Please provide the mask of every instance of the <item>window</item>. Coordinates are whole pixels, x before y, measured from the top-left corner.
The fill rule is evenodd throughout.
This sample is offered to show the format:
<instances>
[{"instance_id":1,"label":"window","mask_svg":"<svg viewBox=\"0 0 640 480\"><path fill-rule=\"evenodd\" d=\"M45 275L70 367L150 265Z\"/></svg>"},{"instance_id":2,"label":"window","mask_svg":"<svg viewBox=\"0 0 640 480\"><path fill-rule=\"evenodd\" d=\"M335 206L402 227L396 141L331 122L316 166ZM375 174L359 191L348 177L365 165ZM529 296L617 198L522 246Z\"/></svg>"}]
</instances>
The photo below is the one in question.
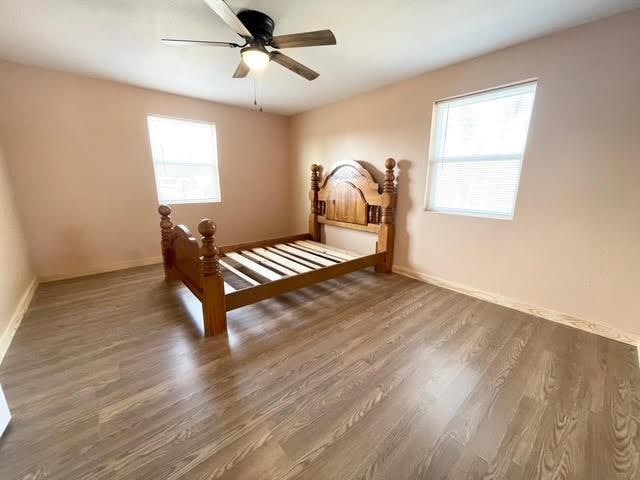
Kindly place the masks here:
<instances>
[{"instance_id":1,"label":"window","mask_svg":"<svg viewBox=\"0 0 640 480\"><path fill-rule=\"evenodd\" d=\"M513 219L521 168L536 89L536 82L521 84L437 102L434 109L435 124L432 133L428 186L427 209L432 211L504 219Z\"/></svg>"},{"instance_id":2,"label":"window","mask_svg":"<svg viewBox=\"0 0 640 480\"><path fill-rule=\"evenodd\" d=\"M166 117L148 116L149 134L157 188L158 199L160 203L200 203L217 202L221 200L219 181L215 125L202 122L181 120Z\"/></svg>"}]
</instances>

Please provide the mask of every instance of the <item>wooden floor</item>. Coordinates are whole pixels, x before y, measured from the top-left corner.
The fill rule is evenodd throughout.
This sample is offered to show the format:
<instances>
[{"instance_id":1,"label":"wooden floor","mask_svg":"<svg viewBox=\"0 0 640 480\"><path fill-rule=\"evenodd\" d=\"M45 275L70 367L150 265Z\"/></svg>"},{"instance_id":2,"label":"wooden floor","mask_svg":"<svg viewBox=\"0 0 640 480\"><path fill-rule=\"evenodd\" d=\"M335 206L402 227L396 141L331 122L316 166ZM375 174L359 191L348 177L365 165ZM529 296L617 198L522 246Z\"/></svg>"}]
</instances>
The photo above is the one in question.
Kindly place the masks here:
<instances>
[{"instance_id":1,"label":"wooden floor","mask_svg":"<svg viewBox=\"0 0 640 480\"><path fill-rule=\"evenodd\" d=\"M0 369L0 377L15 418L0 444L0 478L113 479L370 479L621 479L640 478L640 376L635 348L396 275L354 274L229 313L229 336L201 338L199 304L183 289L166 287L159 267L154 266L41 285Z\"/></svg>"}]
</instances>

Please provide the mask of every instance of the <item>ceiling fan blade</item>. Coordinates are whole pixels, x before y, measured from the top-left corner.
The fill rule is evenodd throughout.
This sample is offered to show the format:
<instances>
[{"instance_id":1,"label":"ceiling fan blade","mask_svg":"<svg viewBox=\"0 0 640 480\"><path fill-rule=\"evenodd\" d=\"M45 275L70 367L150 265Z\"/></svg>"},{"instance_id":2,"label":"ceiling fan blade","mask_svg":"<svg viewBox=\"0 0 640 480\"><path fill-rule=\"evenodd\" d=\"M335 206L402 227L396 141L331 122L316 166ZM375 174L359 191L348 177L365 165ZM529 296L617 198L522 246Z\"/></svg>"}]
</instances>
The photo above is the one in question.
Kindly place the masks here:
<instances>
[{"instance_id":1,"label":"ceiling fan blade","mask_svg":"<svg viewBox=\"0 0 640 480\"><path fill-rule=\"evenodd\" d=\"M236 70L233 75L233 78L245 78L248 74L250 70L248 66L245 64L243 60L241 60Z\"/></svg>"},{"instance_id":2,"label":"ceiling fan blade","mask_svg":"<svg viewBox=\"0 0 640 480\"><path fill-rule=\"evenodd\" d=\"M196 40L174 39L164 38L160 40L169 45L193 45L210 46L214 46L234 48L239 48L241 45L231 42L226 42L208 41Z\"/></svg>"},{"instance_id":3,"label":"ceiling fan blade","mask_svg":"<svg viewBox=\"0 0 640 480\"><path fill-rule=\"evenodd\" d=\"M304 47L328 45L335 45L337 42L335 37L331 30L321 30L317 31L308 32L284 35L275 36L270 43L271 46L275 48L289 48Z\"/></svg>"},{"instance_id":4,"label":"ceiling fan blade","mask_svg":"<svg viewBox=\"0 0 640 480\"><path fill-rule=\"evenodd\" d=\"M252 34L240 20L224 0L204 0L211 9L232 29L241 36L247 38L252 38Z\"/></svg>"},{"instance_id":5,"label":"ceiling fan blade","mask_svg":"<svg viewBox=\"0 0 640 480\"><path fill-rule=\"evenodd\" d=\"M279 52L271 52L271 60L272 60L288 69L310 81L316 79L320 74L298 62L290 57Z\"/></svg>"}]
</instances>

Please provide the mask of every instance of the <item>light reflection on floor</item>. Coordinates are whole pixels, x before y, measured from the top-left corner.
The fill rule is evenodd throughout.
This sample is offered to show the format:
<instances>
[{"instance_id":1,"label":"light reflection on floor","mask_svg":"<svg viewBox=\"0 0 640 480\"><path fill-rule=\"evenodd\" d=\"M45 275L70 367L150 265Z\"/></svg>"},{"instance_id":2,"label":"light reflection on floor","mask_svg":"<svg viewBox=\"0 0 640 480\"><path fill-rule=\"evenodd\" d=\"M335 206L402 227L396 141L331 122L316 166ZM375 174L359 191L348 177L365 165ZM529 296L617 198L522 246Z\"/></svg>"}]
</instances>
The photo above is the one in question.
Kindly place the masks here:
<instances>
[{"instance_id":1,"label":"light reflection on floor","mask_svg":"<svg viewBox=\"0 0 640 480\"><path fill-rule=\"evenodd\" d=\"M175 289L175 293L188 313L188 317L192 320L193 325L197 328L200 334L204 336L204 330L203 323L201 302L185 287Z\"/></svg>"},{"instance_id":2,"label":"light reflection on floor","mask_svg":"<svg viewBox=\"0 0 640 480\"><path fill-rule=\"evenodd\" d=\"M192 325L196 328L200 336L204 336L204 329L202 309L202 305L198 298L194 295L185 286L181 286L175 289L175 293L186 310L187 315L191 320ZM229 351L233 352L234 347L238 345L239 340L230 327L227 334Z\"/></svg>"},{"instance_id":3,"label":"light reflection on floor","mask_svg":"<svg viewBox=\"0 0 640 480\"><path fill-rule=\"evenodd\" d=\"M211 378L217 376L218 368L222 368L227 379L224 387L228 392L236 389L234 377L231 373L233 369L233 363L220 362L217 360L229 356L233 357L233 350L238 344L238 338L230 331L228 335L221 335L207 339L204 338L204 328L201 302L185 286L180 286L174 289L174 294L184 308L184 313L181 320L184 321L185 335L173 343L174 347L173 353L179 356L181 368L175 370L180 377L180 381L189 383L193 389L196 381L198 388L203 391L212 387ZM202 348L202 342L210 342L211 347L220 355L203 364L202 358L197 358L201 355L206 355L208 348Z\"/></svg>"}]
</instances>

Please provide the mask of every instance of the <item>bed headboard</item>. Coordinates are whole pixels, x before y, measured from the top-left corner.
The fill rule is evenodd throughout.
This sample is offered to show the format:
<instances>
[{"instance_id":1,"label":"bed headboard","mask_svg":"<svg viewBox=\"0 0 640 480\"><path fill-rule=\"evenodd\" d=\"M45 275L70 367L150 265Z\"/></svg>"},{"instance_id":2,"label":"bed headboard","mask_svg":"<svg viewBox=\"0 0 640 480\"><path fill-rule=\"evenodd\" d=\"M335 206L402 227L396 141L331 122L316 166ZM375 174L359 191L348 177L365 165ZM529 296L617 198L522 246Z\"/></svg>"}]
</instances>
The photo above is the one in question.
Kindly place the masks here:
<instances>
[{"instance_id":1,"label":"bed headboard","mask_svg":"<svg viewBox=\"0 0 640 480\"><path fill-rule=\"evenodd\" d=\"M367 169L356 161L347 161L336 166L320 180L319 165L311 165L311 187L310 194L311 212L309 220L310 235L317 241L321 240L320 223L379 234L377 251L392 251L394 231L393 227L396 196L394 168L396 164L395 159L389 158L385 161L385 179L381 189Z\"/></svg>"},{"instance_id":2,"label":"bed headboard","mask_svg":"<svg viewBox=\"0 0 640 480\"><path fill-rule=\"evenodd\" d=\"M395 162L392 158L385 161L386 172L382 191L369 172L359 162L349 161L338 165L325 175L323 181L319 180L319 166L311 165L311 188L310 195L312 215L316 214L318 223L334 225L346 228L368 231L378 233L381 224L388 224L393 223L393 210L395 206L395 177L394 172Z\"/></svg>"}]
</instances>

